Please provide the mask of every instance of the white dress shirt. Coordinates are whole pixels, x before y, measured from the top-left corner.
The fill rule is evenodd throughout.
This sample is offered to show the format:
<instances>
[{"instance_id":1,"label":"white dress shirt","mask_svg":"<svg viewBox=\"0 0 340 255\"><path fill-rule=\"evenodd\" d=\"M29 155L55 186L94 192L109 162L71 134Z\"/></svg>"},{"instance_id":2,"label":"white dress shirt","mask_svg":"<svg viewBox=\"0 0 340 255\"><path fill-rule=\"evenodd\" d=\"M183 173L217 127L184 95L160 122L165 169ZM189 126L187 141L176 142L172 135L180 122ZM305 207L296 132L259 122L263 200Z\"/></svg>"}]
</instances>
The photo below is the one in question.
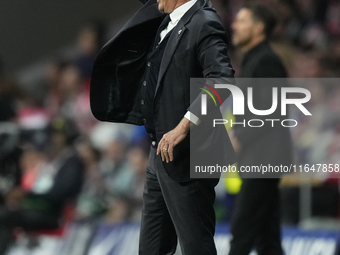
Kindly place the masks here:
<instances>
[{"instance_id":1,"label":"white dress shirt","mask_svg":"<svg viewBox=\"0 0 340 255\"><path fill-rule=\"evenodd\" d=\"M177 25L179 21L184 15L197 1L198 0L191 0L178 7L172 12L169 14L170 18L170 22L168 24L167 28L163 30L160 34L160 41L159 43L164 39L168 32L169 32ZM185 115L184 117L186 118L196 125L197 125L201 122L199 118L195 115L188 111Z\"/></svg>"},{"instance_id":2,"label":"white dress shirt","mask_svg":"<svg viewBox=\"0 0 340 255\"><path fill-rule=\"evenodd\" d=\"M179 21L184 15L197 1L198 0L191 0L178 7L169 14L170 18L170 22L168 24L167 28L163 30L160 34L160 42L164 39L168 32L169 32L177 25Z\"/></svg>"}]
</instances>

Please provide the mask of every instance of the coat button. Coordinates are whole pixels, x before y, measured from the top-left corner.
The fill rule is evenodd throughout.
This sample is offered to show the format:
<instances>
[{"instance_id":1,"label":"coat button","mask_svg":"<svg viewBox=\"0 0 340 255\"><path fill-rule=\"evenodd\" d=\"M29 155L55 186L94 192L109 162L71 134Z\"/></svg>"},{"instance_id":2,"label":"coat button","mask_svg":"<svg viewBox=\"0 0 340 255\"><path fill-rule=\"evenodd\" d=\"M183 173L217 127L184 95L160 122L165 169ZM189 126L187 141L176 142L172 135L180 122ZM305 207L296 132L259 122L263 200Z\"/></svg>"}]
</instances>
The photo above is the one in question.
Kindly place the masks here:
<instances>
[{"instance_id":1,"label":"coat button","mask_svg":"<svg viewBox=\"0 0 340 255\"><path fill-rule=\"evenodd\" d=\"M143 123L145 124L147 122L145 118L143 118Z\"/></svg>"},{"instance_id":2,"label":"coat button","mask_svg":"<svg viewBox=\"0 0 340 255\"><path fill-rule=\"evenodd\" d=\"M145 104L144 100L141 100L141 104L144 105Z\"/></svg>"},{"instance_id":3,"label":"coat button","mask_svg":"<svg viewBox=\"0 0 340 255\"><path fill-rule=\"evenodd\" d=\"M149 68L151 66L151 62L148 62L147 65Z\"/></svg>"},{"instance_id":4,"label":"coat button","mask_svg":"<svg viewBox=\"0 0 340 255\"><path fill-rule=\"evenodd\" d=\"M147 84L147 82L145 80L143 83L143 86L146 86Z\"/></svg>"},{"instance_id":5,"label":"coat button","mask_svg":"<svg viewBox=\"0 0 340 255\"><path fill-rule=\"evenodd\" d=\"M151 133L150 132L150 137L153 138L153 134Z\"/></svg>"},{"instance_id":6,"label":"coat button","mask_svg":"<svg viewBox=\"0 0 340 255\"><path fill-rule=\"evenodd\" d=\"M154 141L152 141L152 145L155 146L156 144L156 142Z\"/></svg>"}]
</instances>

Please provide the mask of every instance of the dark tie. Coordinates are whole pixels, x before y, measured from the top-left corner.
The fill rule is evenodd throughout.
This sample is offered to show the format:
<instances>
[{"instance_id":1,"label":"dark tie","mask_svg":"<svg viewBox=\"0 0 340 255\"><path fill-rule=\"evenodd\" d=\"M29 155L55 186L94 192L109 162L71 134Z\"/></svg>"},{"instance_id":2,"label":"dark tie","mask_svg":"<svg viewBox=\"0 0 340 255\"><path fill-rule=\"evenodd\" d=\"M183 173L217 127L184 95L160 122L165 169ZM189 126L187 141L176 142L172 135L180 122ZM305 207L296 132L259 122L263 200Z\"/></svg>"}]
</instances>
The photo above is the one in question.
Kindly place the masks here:
<instances>
[{"instance_id":1,"label":"dark tie","mask_svg":"<svg viewBox=\"0 0 340 255\"><path fill-rule=\"evenodd\" d=\"M158 46L161 36L160 38L160 33L165 29L167 28L168 24L171 20L169 14L165 16L158 29L156 34L156 38L154 48Z\"/></svg>"}]
</instances>

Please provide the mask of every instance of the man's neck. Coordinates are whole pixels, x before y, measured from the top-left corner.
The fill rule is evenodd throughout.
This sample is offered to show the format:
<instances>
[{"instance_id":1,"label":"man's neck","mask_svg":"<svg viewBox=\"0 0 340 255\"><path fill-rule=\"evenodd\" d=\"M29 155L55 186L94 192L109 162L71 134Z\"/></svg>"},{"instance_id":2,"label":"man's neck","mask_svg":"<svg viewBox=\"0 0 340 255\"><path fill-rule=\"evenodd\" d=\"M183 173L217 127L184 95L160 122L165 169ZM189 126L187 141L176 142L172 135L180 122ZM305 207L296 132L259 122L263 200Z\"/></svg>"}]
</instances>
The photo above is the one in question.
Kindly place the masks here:
<instances>
[{"instance_id":1,"label":"man's neck","mask_svg":"<svg viewBox=\"0 0 340 255\"><path fill-rule=\"evenodd\" d=\"M259 44L266 40L265 36L258 36L260 37L256 37L252 39L249 43L240 48L241 52L245 54L246 53L255 47Z\"/></svg>"}]
</instances>

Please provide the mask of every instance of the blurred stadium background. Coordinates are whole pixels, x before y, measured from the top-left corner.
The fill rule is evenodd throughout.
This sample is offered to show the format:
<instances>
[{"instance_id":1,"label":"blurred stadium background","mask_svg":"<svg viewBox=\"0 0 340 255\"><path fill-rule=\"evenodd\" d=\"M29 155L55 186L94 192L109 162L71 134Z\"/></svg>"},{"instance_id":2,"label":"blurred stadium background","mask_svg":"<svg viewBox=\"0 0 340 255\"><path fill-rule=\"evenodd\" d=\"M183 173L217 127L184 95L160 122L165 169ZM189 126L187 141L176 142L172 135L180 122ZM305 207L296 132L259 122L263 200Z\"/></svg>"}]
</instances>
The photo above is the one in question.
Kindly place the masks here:
<instances>
[{"instance_id":1,"label":"blurred stadium background","mask_svg":"<svg viewBox=\"0 0 340 255\"><path fill-rule=\"evenodd\" d=\"M138 231L141 212L144 175L148 157L149 138L143 127L99 122L92 116L89 103L89 85L92 65L96 55L101 47L141 5L135 0L72 1L60 0L55 2L36 0L29 1L18 0L14 1L2 1L0 7L0 106L0 210L16 210L24 205L27 210L37 210L37 197L47 200L52 205L41 213L50 214L55 205L60 212L55 216L60 218L58 229L49 231L43 230L33 231L15 228L13 235L14 241L8 254L70 254L74 255L97 254L137 254ZM273 47L283 60L289 72L289 77L324 78L340 77L340 0L261 0L276 10L279 21L272 43ZM281 199L284 248L287 254L337 254L340 242L339 179L327 175L320 178L283 178L281 184ZM313 88L315 95L309 106L319 109L314 123L303 122L293 133L296 164L340 162L340 88L329 90L316 84ZM218 223L216 239L219 254L227 254L229 247L228 224L240 183L239 178L221 180L217 188L216 212ZM214 6L228 29L243 1L239 0L212 0ZM82 175L81 181L66 177L63 183L51 191L59 177L56 171L69 163L66 159L74 150L77 156L78 168ZM237 75L241 56L230 45L229 54ZM55 202L50 198L67 191L63 201Z\"/></svg>"}]
</instances>

